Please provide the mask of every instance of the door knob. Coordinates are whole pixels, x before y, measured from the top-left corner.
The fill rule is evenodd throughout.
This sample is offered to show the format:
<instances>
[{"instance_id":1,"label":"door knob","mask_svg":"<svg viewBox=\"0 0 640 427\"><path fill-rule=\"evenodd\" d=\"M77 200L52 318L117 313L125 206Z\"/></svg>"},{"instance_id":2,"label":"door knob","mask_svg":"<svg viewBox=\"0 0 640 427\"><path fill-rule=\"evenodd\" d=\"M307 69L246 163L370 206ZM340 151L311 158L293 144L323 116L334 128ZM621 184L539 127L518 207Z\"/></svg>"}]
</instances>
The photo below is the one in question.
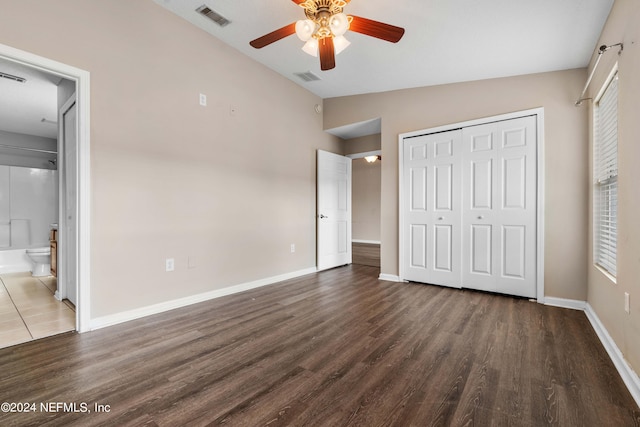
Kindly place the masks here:
<instances>
[{"instance_id":1,"label":"door knob","mask_svg":"<svg viewBox=\"0 0 640 427\"><path fill-rule=\"evenodd\" d=\"M480 220L483 219L483 216L481 215L476 218Z\"/></svg>"},{"instance_id":2,"label":"door knob","mask_svg":"<svg viewBox=\"0 0 640 427\"><path fill-rule=\"evenodd\" d=\"M438 217L438 220L444 220L444 217Z\"/></svg>"},{"instance_id":3,"label":"door knob","mask_svg":"<svg viewBox=\"0 0 640 427\"><path fill-rule=\"evenodd\" d=\"M322 214L320 214L320 218L322 219L327 218L328 220L328 216L326 216Z\"/></svg>"}]
</instances>

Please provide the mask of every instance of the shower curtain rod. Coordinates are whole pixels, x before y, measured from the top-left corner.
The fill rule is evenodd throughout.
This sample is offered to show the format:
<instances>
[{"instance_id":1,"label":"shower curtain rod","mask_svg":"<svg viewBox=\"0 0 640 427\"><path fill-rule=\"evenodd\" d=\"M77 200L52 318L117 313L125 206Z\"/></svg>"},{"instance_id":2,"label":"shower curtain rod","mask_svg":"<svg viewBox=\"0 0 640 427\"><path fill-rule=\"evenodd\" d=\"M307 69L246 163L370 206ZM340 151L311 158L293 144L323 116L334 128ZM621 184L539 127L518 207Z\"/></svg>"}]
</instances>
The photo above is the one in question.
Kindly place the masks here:
<instances>
[{"instance_id":1,"label":"shower curtain rod","mask_svg":"<svg viewBox=\"0 0 640 427\"><path fill-rule=\"evenodd\" d=\"M57 151L53 151L49 150L39 149L24 147L15 146L3 144L0 144L0 147L27 151L37 152L51 154L57 154Z\"/></svg>"},{"instance_id":2,"label":"shower curtain rod","mask_svg":"<svg viewBox=\"0 0 640 427\"><path fill-rule=\"evenodd\" d=\"M623 43L617 43L609 46L605 45L600 46L598 50L598 56L590 74L583 89L579 99L575 103L576 107L581 105L583 101L593 98L583 98L589 86L594 75L598 65L602 57L602 54L611 48L616 46L620 46L620 50L618 51L618 55L620 55L623 49Z\"/></svg>"}]
</instances>

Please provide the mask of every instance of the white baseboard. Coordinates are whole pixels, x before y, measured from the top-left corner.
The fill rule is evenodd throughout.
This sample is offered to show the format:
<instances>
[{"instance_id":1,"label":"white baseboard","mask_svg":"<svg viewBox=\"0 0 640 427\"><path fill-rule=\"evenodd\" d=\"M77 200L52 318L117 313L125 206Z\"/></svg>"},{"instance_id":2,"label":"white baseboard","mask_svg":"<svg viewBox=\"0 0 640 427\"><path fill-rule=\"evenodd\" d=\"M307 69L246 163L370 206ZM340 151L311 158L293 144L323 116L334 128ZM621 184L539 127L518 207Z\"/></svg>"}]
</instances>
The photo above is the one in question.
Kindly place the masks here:
<instances>
[{"instance_id":1,"label":"white baseboard","mask_svg":"<svg viewBox=\"0 0 640 427\"><path fill-rule=\"evenodd\" d=\"M593 328L607 352L610 358L620 375L635 401L640 407L640 379L633 369L629 365L624 358L622 353L600 320L590 304L584 301L550 297L545 297L544 302L545 305L553 306L584 311Z\"/></svg>"},{"instance_id":2,"label":"white baseboard","mask_svg":"<svg viewBox=\"0 0 640 427\"><path fill-rule=\"evenodd\" d=\"M371 240L353 239L352 238L352 243L356 243L369 244L381 245L381 241Z\"/></svg>"},{"instance_id":3,"label":"white baseboard","mask_svg":"<svg viewBox=\"0 0 640 427\"><path fill-rule=\"evenodd\" d=\"M90 326L90 330L94 330L106 327L152 315L198 303L264 286L299 277L317 272L316 267L306 269L267 278L241 284L173 300L114 314L91 319Z\"/></svg>"},{"instance_id":4,"label":"white baseboard","mask_svg":"<svg viewBox=\"0 0 640 427\"><path fill-rule=\"evenodd\" d=\"M640 378L626 361L622 353L600 320L590 304L587 303L584 311L591 324L614 364L635 401L640 407Z\"/></svg>"},{"instance_id":5,"label":"white baseboard","mask_svg":"<svg viewBox=\"0 0 640 427\"><path fill-rule=\"evenodd\" d=\"M586 309L587 303L584 301L568 299L552 297L544 297L544 305L546 305L558 307L571 309L584 311Z\"/></svg>"},{"instance_id":6,"label":"white baseboard","mask_svg":"<svg viewBox=\"0 0 640 427\"><path fill-rule=\"evenodd\" d=\"M379 276L379 280L389 281L396 282L405 282L400 277L395 275L383 274L381 273Z\"/></svg>"}]
</instances>

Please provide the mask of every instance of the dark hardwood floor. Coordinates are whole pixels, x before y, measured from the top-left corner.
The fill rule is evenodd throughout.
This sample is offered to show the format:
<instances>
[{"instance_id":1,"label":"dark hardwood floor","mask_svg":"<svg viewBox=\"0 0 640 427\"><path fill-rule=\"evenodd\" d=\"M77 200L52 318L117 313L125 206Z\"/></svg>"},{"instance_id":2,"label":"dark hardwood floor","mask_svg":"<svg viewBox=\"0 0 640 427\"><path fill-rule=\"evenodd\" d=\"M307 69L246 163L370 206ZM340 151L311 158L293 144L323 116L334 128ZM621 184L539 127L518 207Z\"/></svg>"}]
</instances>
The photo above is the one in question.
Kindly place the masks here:
<instances>
[{"instance_id":1,"label":"dark hardwood floor","mask_svg":"<svg viewBox=\"0 0 640 427\"><path fill-rule=\"evenodd\" d=\"M0 425L35 426L105 425L122 426L187 426L196 425L261 426L291 425L300 426L493 426L640 426L640 412L582 312L545 306L522 299L423 285L378 281L378 268L353 265L311 275L84 334L70 333L0 350L0 402L36 403L36 410L25 413L0 413ZM61 403L76 404L76 412L67 412ZM108 412L95 412L95 404L108 405ZM40 403L55 404L43 412Z\"/></svg>"},{"instance_id":2,"label":"dark hardwood floor","mask_svg":"<svg viewBox=\"0 0 640 427\"><path fill-rule=\"evenodd\" d=\"M360 243L353 242L352 245L352 260L353 264L371 266L376 267L380 267L380 244Z\"/></svg>"}]
</instances>

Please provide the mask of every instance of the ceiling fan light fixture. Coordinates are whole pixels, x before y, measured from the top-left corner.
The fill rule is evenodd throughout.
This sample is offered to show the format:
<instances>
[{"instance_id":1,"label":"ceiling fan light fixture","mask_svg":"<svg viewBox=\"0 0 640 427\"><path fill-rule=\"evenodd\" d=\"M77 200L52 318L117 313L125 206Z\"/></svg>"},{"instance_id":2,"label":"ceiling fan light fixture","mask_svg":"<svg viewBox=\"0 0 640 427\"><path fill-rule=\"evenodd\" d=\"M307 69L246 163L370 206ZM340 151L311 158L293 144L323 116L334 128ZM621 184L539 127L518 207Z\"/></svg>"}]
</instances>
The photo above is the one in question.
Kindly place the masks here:
<instances>
[{"instance_id":1,"label":"ceiling fan light fixture","mask_svg":"<svg viewBox=\"0 0 640 427\"><path fill-rule=\"evenodd\" d=\"M334 37L334 44L335 54L337 55L339 54L351 44L344 36L338 36Z\"/></svg>"},{"instance_id":2,"label":"ceiling fan light fixture","mask_svg":"<svg viewBox=\"0 0 640 427\"><path fill-rule=\"evenodd\" d=\"M315 31L316 24L308 18L304 20L299 20L296 22L295 29L296 34L301 41L307 41L311 38Z\"/></svg>"},{"instance_id":3,"label":"ceiling fan light fixture","mask_svg":"<svg viewBox=\"0 0 640 427\"><path fill-rule=\"evenodd\" d=\"M317 57L318 55L318 40L315 38L310 38L305 44L302 48L303 51L308 54L312 56Z\"/></svg>"},{"instance_id":4,"label":"ceiling fan light fixture","mask_svg":"<svg viewBox=\"0 0 640 427\"><path fill-rule=\"evenodd\" d=\"M349 27L349 21L346 14L342 13L339 13L332 15L329 21L329 25L332 33L335 36L341 36L345 34Z\"/></svg>"}]
</instances>

